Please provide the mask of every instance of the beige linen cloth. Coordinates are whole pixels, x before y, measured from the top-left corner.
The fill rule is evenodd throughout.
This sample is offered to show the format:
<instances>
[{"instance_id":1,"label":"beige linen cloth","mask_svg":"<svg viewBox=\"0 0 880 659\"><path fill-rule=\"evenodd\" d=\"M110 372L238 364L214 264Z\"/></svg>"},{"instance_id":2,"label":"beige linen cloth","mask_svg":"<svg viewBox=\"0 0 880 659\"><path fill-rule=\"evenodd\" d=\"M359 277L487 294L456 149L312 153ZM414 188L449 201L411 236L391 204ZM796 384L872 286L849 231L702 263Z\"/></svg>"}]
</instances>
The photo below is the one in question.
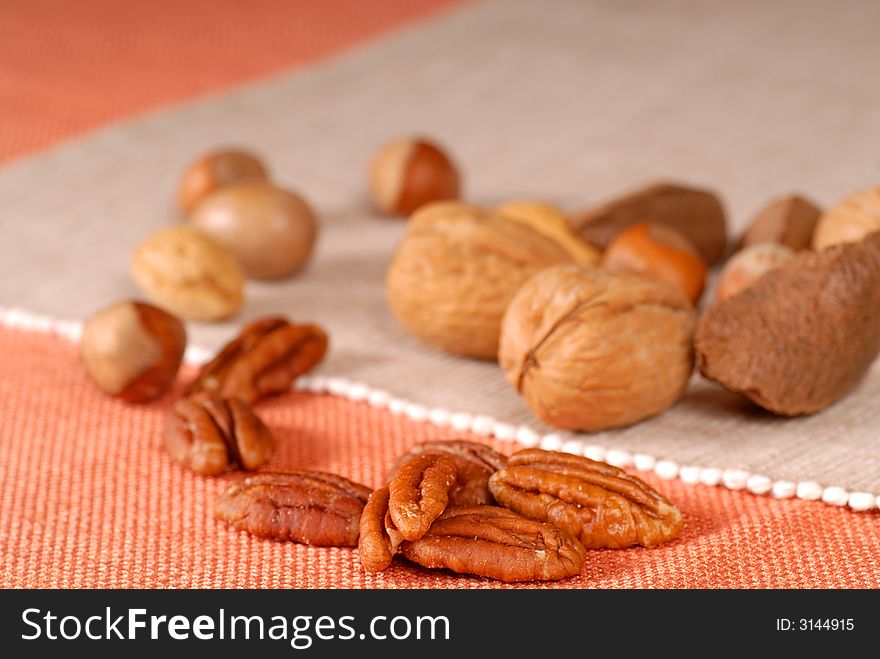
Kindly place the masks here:
<instances>
[{"instance_id":1,"label":"beige linen cloth","mask_svg":"<svg viewBox=\"0 0 880 659\"><path fill-rule=\"evenodd\" d=\"M365 169L376 148L390 137L411 133L430 134L449 146L465 174L467 199L485 205L512 198L543 198L573 210L658 179L713 187L722 195L735 233L772 197L799 190L825 206L856 189L880 183L880 3L869 1L696 2L602 2L501 0L476 4L412 27L300 73L274 77L243 88L117 125L0 169L0 307L16 307L58 318L82 319L111 301L139 295L127 271L132 249L150 233L178 221L171 201L181 172L195 156L218 145L243 144L265 155L277 181L300 191L321 211L322 237L309 269L295 279L276 283L248 283L246 308L233 321L217 325L190 324L192 342L211 351L234 335L244 321L271 312L325 325L333 346L319 373L363 383L428 407L481 415L546 433L493 365L440 354L402 333L390 316L384 298L383 275L404 223L374 215L365 195ZM880 495L880 365L876 365L858 391L820 415L790 420L776 418L695 377L685 400L657 418L627 429L563 438L693 466L738 469L776 481L812 481Z\"/></svg>"}]
</instances>

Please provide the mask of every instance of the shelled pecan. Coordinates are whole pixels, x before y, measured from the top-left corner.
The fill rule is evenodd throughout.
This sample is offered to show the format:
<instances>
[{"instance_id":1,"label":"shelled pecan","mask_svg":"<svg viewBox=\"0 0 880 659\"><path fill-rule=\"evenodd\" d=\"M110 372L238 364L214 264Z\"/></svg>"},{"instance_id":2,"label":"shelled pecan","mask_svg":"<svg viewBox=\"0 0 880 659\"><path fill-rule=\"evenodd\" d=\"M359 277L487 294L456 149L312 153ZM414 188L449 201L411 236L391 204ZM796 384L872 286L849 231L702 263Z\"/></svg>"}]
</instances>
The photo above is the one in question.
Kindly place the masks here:
<instances>
[{"instance_id":1,"label":"shelled pecan","mask_svg":"<svg viewBox=\"0 0 880 659\"><path fill-rule=\"evenodd\" d=\"M237 399L222 398L214 392L202 391L178 401L167 416L163 434L164 444L173 458L191 470L204 475L215 475L237 468L250 470L257 469L271 457L274 442L270 431L245 403Z\"/></svg>"},{"instance_id":2,"label":"shelled pecan","mask_svg":"<svg viewBox=\"0 0 880 659\"><path fill-rule=\"evenodd\" d=\"M437 519L420 540L401 542L400 551L409 560L429 568L446 568L457 572L487 577L507 582L539 580L557 580L578 574L583 564L586 552L581 543L569 534L547 523L526 518L510 510L493 506L451 508Z\"/></svg>"},{"instance_id":3,"label":"shelled pecan","mask_svg":"<svg viewBox=\"0 0 880 659\"><path fill-rule=\"evenodd\" d=\"M358 546L360 559L363 566L368 572L378 572L387 568L398 550L402 538L390 517L389 510L389 491L387 486L373 492L368 500L361 517Z\"/></svg>"},{"instance_id":4,"label":"shelled pecan","mask_svg":"<svg viewBox=\"0 0 880 659\"><path fill-rule=\"evenodd\" d=\"M191 391L210 390L219 392L222 396L239 398L249 404L267 396L286 392L296 378L307 372L322 360L328 345L327 334L317 325L295 325L281 317L268 317L256 321L244 327L239 336L225 346L217 356L203 367L198 377L191 387Z\"/></svg>"},{"instance_id":5,"label":"shelled pecan","mask_svg":"<svg viewBox=\"0 0 880 659\"><path fill-rule=\"evenodd\" d=\"M456 480L456 464L447 456L435 454L414 455L402 464L389 484L389 516L404 539L415 540L423 536L434 520L446 509L449 499L449 493Z\"/></svg>"},{"instance_id":6,"label":"shelled pecan","mask_svg":"<svg viewBox=\"0 0 880 659\"><path fill-rule=\"evenodd\" d=\"M579 456L533 449L527 449L511 455L506 468L495 473L490 479L490 488L496 500L502 505L533 519L544 520L577 537L586 548L622 548L638 544L648 547L676 538L682 526L682 515L671 503L641 480L615 467Z\"/></svg>"},{"instance_id":7,"label":"shelled pecan","mask_svg":"<svg viewBox=\"0 0 880 659\"><path fill-rule=\"evenodd\" d=\"M215 506L215 517L240 530L245 530L258 537L289 541L318 546L353 547L357 545L360 517L371 490L340 476L322 472L301 470L290 472L267 472L254 475L231 487L219 498Z\"/></svg>"},{"instance_id":8,"label":"shelled pecan","mask_svg":"<svg viewBox=\"0 0 880 659\"><path fill-rule=\"evenodd\" d=\"M449 493L449 506L465 506L486 505L494 502L488 486L489 477L499 469L503 468L507 461L506 456L483 444L464 440L432 440L414 445L408 452L401 457L390 471L388 481L392 479L401 465L413 455L432 454L440 454L449 456L456 465L457 473L456 481Z\"/></svg>"}]
</instances>

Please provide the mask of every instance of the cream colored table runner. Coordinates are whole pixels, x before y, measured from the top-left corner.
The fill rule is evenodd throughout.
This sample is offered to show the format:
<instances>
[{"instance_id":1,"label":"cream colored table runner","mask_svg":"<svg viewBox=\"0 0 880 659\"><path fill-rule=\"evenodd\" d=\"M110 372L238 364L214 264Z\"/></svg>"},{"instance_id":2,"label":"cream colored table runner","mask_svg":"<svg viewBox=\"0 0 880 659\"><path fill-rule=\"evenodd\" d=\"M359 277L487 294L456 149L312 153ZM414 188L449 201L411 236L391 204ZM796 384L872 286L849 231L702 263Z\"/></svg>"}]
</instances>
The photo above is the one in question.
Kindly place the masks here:
<instances>
[{"instance_id":1,"label":"cream colored table runner","mask_svg":"<svg viewBox=\"0 0 880 659\"><path fill-rule=\"evenodd\" d=\"M305 385L386 406L420 418L533 442L553 430L538 423L504 380L498 366L442 355L402 334L385 308L383 274L404 224L375 216L365 196L364 170L373 152L389 137L413 132L433 135L450 147L465 173L467 199L483 204L524 197L548 199L573 210L659 178L711 187L721 193L735 231L742 228L753 212L774 196L799 190L826 206L853 190L880 182L880 2L603 2L502 0L477 4L405 30L316 67L111 127L0 170L0 321L33 326L34 315L79 321L110 301L139 295L126 269L132 249L151 232L177 222L171 200L182 169L195 155L221 144L243 144L265 155L277 180L301 191L322 213L323 231L312 265L299 278L279 283L248 283L246 308L233 322L190 326L196 356L209 354L250 318L277 312L326 326L333 342L328 360ZM824 413L803 419L780 420L695 377L686 399L667 413L632 428L589 435L554 434L543 442L670 476L792 496L804 480L799 494L863 508L880 489L880 365L876 365L859 390Z\"/></svg>"}]
</instances>

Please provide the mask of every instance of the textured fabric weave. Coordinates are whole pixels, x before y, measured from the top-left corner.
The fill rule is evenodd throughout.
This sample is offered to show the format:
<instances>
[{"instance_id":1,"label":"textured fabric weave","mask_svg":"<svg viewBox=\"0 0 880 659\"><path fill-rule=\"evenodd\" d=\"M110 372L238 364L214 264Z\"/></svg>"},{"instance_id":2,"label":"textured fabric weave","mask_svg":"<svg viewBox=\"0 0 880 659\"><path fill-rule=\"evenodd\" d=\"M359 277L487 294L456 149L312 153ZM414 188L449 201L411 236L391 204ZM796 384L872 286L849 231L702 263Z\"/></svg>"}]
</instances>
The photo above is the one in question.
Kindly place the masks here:
<instances>
[{"instance_id":1,"label":"textured fabric weave","mask_svg":"<svg viewBox=\"0 0 880 659\"><path fill-rule=\"evenodd\" d=\"M200 587L297 588L310 587L495 588L503 584L414 567L400 559L387 572L369 576L360 568L356 550L316 548L257 539L212 520L213 501L237 477L206 478L182 470L163 450L160 437L164 414L175 393L149 406L133 406L104 396L88 382L73 346L56 338L0 329L0 511L0 587ZM745 493L645 478L681 508L687 522L680 540L654 549L590 551L581 575L547 587L689 587L693 588L822 587L880 587L880 521L877 514L857 514L818 503L774 500ZM268 469L305 468L331 471L376 487L397 456L416 441L449 436L437 428L326 395L290 394L262 404L256 409L279 439ZM495 443L498 450L511 451L511 443Z\"/></svg>"}]
</instances>

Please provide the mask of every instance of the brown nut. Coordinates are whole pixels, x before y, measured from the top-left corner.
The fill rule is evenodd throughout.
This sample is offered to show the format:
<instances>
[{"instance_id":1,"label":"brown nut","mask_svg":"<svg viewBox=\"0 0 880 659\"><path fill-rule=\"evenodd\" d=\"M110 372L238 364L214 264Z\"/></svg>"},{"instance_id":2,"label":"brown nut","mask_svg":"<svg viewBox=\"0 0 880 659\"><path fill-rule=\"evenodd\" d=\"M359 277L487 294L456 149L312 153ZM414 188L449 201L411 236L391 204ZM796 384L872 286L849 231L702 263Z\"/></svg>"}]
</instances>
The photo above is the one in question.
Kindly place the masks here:
<instances>
[{"instance_id":1,"label":"brown nut","mask_svg":"<svg viewBox=\"0 0 880 659\"><path fill-rule=\"evenodd\" d=\"M455 483L449 493L449 506L465 506L488 505L494 502L488 486L489 477L506 464L507 458L490 447L485 445L465 440L431 440L415 445L399 459L389 473L388 481L392 480L400 467L414 455L433 454L447 455L455 463L457 475Z\"/></svg>"},{"instance_id":2,"label":"brown nut","mask_svg":"<svg viewBox=\"0 0 880 659\"><path fill-rule=\"evenodd\" d=\"M244 327L239 335L225 346L215 358L204 365L190 389L190 393L202 390L216 391L225 398L235 397L251 405L264 397L288 392L294 380L310 370L322 360L328 345L327 335L320 327L313 325L295 325L281 317L267 317L255 321Z\"/></svg>"},{"instance_id":3,"label":"brown nut","mask_svg":"<svg viewBox=\"0 0 880 659\"><path fill-rule=\"evenodd\" d=\"M223 319L236 313L243 303L244 275L235 257L217 242L199 230L189 227L174 227L156 233L143 242L134 253L130 265L131 273L137 284L155 304L186 319L207 321Z\"/></svg>"},{"instance_id":4,"label":"brown nut","mask_svg":"<svg viewBox=\"0 0 880 659\"><path fill-rule=\"evenodd\" d=\"M394 525L389 513L389 492L388 487L383 487L371 494L360 518L358 548L361 562L365 570L369 572L380 572L388 567L397 553L402 537Z\"/></svg>"},{"instance_id":5,"label":"brown nut","mask_svg":"<svg viewBox=\"0 0 880 659\"><path fill-rule=\"evenodd\" d=\"M707 267L689 240L669 226L653 223L638 223L620 232L609 245L603 256L602 266L613 272L629 272L659 279L677 287L696 305L704 290L707 271Z\"/></svg>"},{"instance_id":6,"label":"brown nut","mask_svg":"<svg viewBox=\"0 0 880 659\"><path fill-rule=\"evenodd\" d=\"M229 250L238 260L247 276L256 279L271 279L289 276L302 268L312 253L318 232L317 217L309 205L297 194L264 182L252 182L229 186L213 194L198 206L189 218L193 226L204 231Z\"/></svg>"},{"instance_id":7,"label":"brown nut","mask_svg":"<svg viewBox=\"0 0 880 659\"><path fill-rule=\"evenodd\" d=\"M813 249L822 250L843 243L858 242L873 232L880 231L880 186L858 192L846 198L830 209L819 219L813 237Z\"/></svg>"},{"instance_id":8,"label":"brown nut","mask_svg":"<svg viewBox=\"0 0 880 659\"><path fill-rule=\"evenodd\" d=\"M549 237L566 250L572 259L577 262L598 263L601 257L599 251L570 229L566 217L560 209L550 204L532 201L512 201L497 207L496 212L504 217L518 221Z\"/></svg>"},{"instance_id":9,"label":"brown nut","mask_svg":"<svg viewBox=\"0 0 880 659\"><path fill-rule=\"evenodd\" d=\"M512 455L506 468L497 472L490 478L490 488L500 504L527 517L548 522L577 538L587 548L623 548L635 545L650 547L677 537L682 525L681 513L671 503L641 480L613 466L574 455L528 448Z\"/></svg>"},{"instance_id":10,"label":"brown nut","mask_svg":"<svg viewBox=\"0 0 880 659\"><path fill-rule=\"evenodd\" d=\"M425 454L412 457L402 464L389 484L389 516L403 539L416 540L424 534L436 518L446 509L449 499L449 492L455 483L457 474L455 464L449 457L437 454Z\"/></svg>"},{"instance_id":11,"label":"brown nut","mask_svg":"<svg viewBox=\"0 0 880 659\"><path fill-rule=\"evenodd\" d=\"M231 487L217 500L215 507L215 517L236 529L244 530L258 537L318 546L357 547L360 517L371 490L364 486L337 475L322 472L301 470L290 472L265 472L254 475Z\"/></svg>"},{"instance_id":12,"label":"brown nut","mask_svg":"<svg viewBox=\"0 0 880 659\"><path fill-rule=\"evenodd\" d=\"M427 568L446 568L458 573L470 574L508 582L547 580L557 580L576 575L580 572L587 553L578 540L553 525L526 518L508 509L490 506L449 509L433 524L425 536L415 542L405 541L400 544L400 552L408 559Z\"/></svg>"},{"instance_id":13,"label":"brown nut","mask_svg":"<svg viewBox=\"0 0 880 659\"><path fill-rule=\"evenodd\" d=\"M245 403L237 399L224 399L212 392L202 391L176 402L166 419L163 437L164 445L174 459L188 469L203 475L217 475L234 469L255 470L270 459L274 445L271 432Z\"/></svg>"},{"instance_id":14,"label":"brown nut","mask_svg":"<svg viewBox=\"0 0 880 659\"><path fill-rule=\"evenodd\" d=\"M822 211L810 201L798 195L791 195L775 200L757 214L743 236L742 247L747 248L753 245L768 243L775 243L797 251L810 248L815 227Z\"/></svg>"},{"instance_id":15,"label":"brown nut","mask_svg":"<svg viewBox=\"0 0 880 659\"><path fill-rule=\"evenodd\" d=\"M682 395L693 368L692 334L696 316L690 303L680 290L661 281L625 273L615 274L590 266L564 263L547 269L531 277L518 291L504 316L498 360L507 378L535 414L546 423L557 427L590 431L631 424L661 412L675 403Z\"/></svg>"},{"instance_id":16,"label":"brown nut","mask_svg":"<svg viewBox=\"0 0 880 659\"><path fill-rule=\"evenodd\" d=\"M615 199L576 215L570 221L572 228L599 249L605 249L620 231L636 223L646 221L668 225L689 239L698 250L701 257L707 264L713 265L723 257L726 245L726 219L719 199L714 193L673 184L660 184L652 185Z\"/></svg>"},{"instance_id":17,"label":"brown nut","mask_svg":"<svg viewBox=\"0 0 880 659\"><path fill-rule=\"evenodd\" d=\"M802 251L740 293L708 308L700 318L695 336L698 364L703 375L732 391L739 392L766 409L779 415L792 416L820 411L846 395L861 381L880 351L880 234L878 230L860 242L838 245L821 252Z\"/></svg>"},{"instance_id":18,"label":"brown nut","mask_svg":"<svg viewBox=\"0 0 880 659\"><path fill-rule=\"evenodd\" d=\"M206 154L190 165L182 178L178 194L178 204L182 212L187 215L193 211L201 201L216 191L230 185L247 182L264 181L268 180L268 174L262 162L254 155L246 151L237 149L223 149Z\"/></svg>"},{"instance_id":19,"label":"brown nut","mask_svg":"<svg viewBox=\"0 0 880 659\"><path fill-rule=\"evenodd\" d=\"M520 223L480 209L453 202L427 205L412 216L387 273L386 290L391 311L404 329L428 344L456 354L489 359L496 358L502 316L507 305L521 284L532 274L550 265L570 260L568 253L553 240Z\"/></svg>"},{"instance_id":20,"label":"brown nut","mask_svg":"<svg viewBox=\"0 0 880 659\"><path fill-rule=\"evenodd\" d=\"M777 268L796 253L791 249L781 244L769 242L763 242L745 248L736 254L726 263L717 280L715 291L715 301L722 301L736 294L752 285L768 272Z\"/></svg>"},{"instance_id":21,"label":"brown nut","mask_svg":"<svg viewBox=\"0 0 880 659\"><path fill-rule=\"evenodd\" d=\"M382 212L394 215L407 216L429 202L459 199L460 193L460 178L455 165L439 146L425 139L413 138L401 138L386 144L373 159L368 172L368 178L374 202Z\"/></svg>"},{"instance_id":22,"label":"brown nut","mask_svg":"<svg viewBox=\"0 0 880 659\"><path fill-rule=\"evenodd\" d=\"M85 324L80 346L81 355L89 375L101 391L132 403L148 402L159 397L171 387L183 358L187 340L184 325L175 317L151 305L141 302L127 301L112 305L95 313Z\"/></svg>"}]
</instances>

